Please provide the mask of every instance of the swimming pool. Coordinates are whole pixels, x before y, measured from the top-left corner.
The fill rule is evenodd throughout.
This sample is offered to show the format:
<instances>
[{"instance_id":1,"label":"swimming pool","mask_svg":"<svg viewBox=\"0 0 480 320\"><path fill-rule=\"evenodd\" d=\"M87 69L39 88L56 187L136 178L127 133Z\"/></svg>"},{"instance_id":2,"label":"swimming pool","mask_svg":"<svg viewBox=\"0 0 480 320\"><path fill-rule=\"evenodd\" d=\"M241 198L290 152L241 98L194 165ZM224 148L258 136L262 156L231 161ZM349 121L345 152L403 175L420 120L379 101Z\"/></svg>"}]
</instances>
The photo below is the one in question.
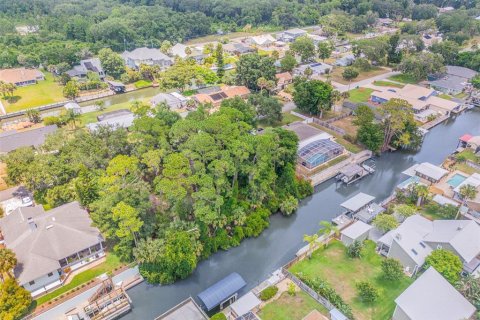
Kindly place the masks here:
<instances>
[{"instance_id":1,"label":"swimming pool","mask_svg":"<svg viewBox=\"0 0 480 320\"><path fill-rule=\"evenodd\" d=\"M467 177L464 176L460 174L457 173L451 177L447 182L452 188L455 188L461 184Z\"/></svg>"}]
</instances>

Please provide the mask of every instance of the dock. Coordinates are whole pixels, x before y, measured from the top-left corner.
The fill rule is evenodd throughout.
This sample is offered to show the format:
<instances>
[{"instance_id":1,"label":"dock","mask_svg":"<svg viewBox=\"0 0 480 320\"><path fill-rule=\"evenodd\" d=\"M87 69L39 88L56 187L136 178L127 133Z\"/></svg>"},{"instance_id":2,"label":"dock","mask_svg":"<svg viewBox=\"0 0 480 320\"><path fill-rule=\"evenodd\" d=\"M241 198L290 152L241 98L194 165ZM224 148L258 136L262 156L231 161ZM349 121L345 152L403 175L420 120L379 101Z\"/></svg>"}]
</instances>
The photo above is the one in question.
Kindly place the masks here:
<instances>
[{"instance_id":1,"label":"dock","mask_svg":"<svg viewBox=\"0 0 480 320\"><path fill-rule=\"evenodd\" d=\"M348 185L357 181L370 174L374 174L375 170L374 168L365 164L360 165L355 163L349 165L342 168L339 173L336 177L337 182L341 182Z\"/></svg>"}]
</instances>

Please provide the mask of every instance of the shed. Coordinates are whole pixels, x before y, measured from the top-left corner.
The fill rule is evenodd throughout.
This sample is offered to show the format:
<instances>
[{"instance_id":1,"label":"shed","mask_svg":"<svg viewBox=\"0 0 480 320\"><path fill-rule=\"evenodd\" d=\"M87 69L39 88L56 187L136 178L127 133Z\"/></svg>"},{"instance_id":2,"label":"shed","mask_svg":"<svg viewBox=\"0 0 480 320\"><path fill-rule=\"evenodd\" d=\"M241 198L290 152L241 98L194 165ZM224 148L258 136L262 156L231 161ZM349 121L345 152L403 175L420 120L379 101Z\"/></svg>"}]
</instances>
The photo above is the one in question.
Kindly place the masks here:
<instances>
[{"instance_id":1,"label":"shed","mask_svg":"<svg viewBox=\"0 0 480 320\"><path fill-rule=\"evenodd\" d=\"M330 310L330 316L331 320L348 320L348 318L344 315L338 309L334 308L335 309Z\"/></svg>"},{"instance_id":2,"label":"shed","mask_svg":"<svg viewBox=\"0 0 480 320\"><path fill-rule=\"evenodd\" d=\"M251 292L250 292L243 296L235 302L230 306L236 317L240 317L251 311L256 308L261 304L261 300L255 296L255 294Z\"/></svg>"},{"instance_id":3,"label":"shed","mask_svg":"<svg viewBox=\"0 0 480 320\"><path fill-rule=\"evenodd\" d=\"M359 211L366 206L372 202L372 201L376 198L372 196L364 193L358 193L358 194L339 205L344 208L349 211L347 212L355 213Z\"/></svg>"},{"instance_id":4,"label":"shed","mask_svg":"<svg viewBox=\"0 0 480 320\"><path fill-rule=\"evenodd\" d=\"M359 241L361 242L367 239L370 231L373 227L361 221L356 221L356 222L341 231L341 236L340 238L346 247L347 246L351 245L354 241Z\"/></svg>"},{"instance_id":5,"label":"shed","mask_svg":"<svg viewBox=\"0 0 480 320\"><path fill-rule=\"evenodd\" d=\"M435 202L443 206L448 204L457 207L460 205L459 203L451 199L439 194L437 194L431 199Z\"/></svg>"},{"instance_id":6,"label":"shed","mask_svg":"<svg viewBox=\"0 0 480 320\"><path fill-rule=\"evenodd\" d=\"M245 280L237 273L232 273L216 283L199 294L198 293L198 297L206 307L207 311L209 311L219 305L221 309L225 303L231 302L236 300L239 290L243 288L246 284Z\"/></svg>"}]
</instances>

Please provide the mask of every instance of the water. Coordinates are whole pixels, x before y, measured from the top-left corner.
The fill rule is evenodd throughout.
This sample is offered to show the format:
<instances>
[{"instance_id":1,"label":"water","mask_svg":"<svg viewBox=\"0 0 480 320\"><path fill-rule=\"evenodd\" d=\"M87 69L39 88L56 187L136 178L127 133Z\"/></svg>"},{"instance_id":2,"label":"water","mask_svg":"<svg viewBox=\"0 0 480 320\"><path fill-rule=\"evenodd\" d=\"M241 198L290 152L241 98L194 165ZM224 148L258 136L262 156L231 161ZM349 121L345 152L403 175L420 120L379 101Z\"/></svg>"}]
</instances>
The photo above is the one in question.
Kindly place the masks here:
<instances>
[{"instance_id":1,"label":"water","mask_svg":"<svg viewBox=\"0 0 480 320\"><path fill-rule=\"evenodd\" d=\"M466 177L463 175L456 173L455 175L450 178L447 182L451 187L455 188L459 186L467 177Z\"/></svg>"},{"instance_id":2,"label":"water","mask_svg":"<svg viewBox=\"0 0 480 320\"><path fill-rule=\"evenodd\" d=\"M373 195L380 201L390 195L396 185L408 177L401 172L418 162L430 162L434 164L440 164L448 154L456 148L459 137L465 133L480 135L480 110L467 112L432 129L426 136L422 148L417 152L398 152L385 154L376 160L376 172L349 186L336 187L335 183L331 180L317 187L314 195L302 201L296 214L288 218L277 214L271 217L271 226L257 238L244 240L240 246L215 254L205 261L200 262L196 270L189 278L167 286L150 285L143 283L129 290L128 293L133 301L134 310L121 319L153 319L189 296L195 297L200 292L232 272L237 272L246 280L247 285L240 294L245 293L261 282L273 271L292 259L299 248L303 246L302 239L304 234L312 234L319 229L318 223L323 220L329 220L341 212L339 204L361 191Z\"/></svg>"},{"instance_id":3,"label":"water","mask_svg":"<svg viewBox=\"0 0 480 320\"><path fill-rule=\"evenodd\" d=\"M84 106L95 105L96 102L100 101L104 101L104 106L106 107L117 104L128 102L133 102L133 101L152 97L161 92L165 92L158 87L155 88L153 87L146 88L121 94L118 94L104 98L96 100L92 100L79 103L80 106Z\"/></svg>"}]
</instances>

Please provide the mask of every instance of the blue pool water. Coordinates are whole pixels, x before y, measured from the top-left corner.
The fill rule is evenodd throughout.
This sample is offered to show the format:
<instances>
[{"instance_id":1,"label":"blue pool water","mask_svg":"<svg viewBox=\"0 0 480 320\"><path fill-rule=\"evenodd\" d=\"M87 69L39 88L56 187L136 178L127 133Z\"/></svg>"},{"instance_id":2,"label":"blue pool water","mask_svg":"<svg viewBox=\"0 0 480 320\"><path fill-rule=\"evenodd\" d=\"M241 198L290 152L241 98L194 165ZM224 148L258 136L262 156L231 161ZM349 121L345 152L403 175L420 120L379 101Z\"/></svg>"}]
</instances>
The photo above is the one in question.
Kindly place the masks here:
<instances>
[{"instance_id":1,"label":"blue pool water","mask_svg":"<svg viewBox=\"0 0 480 320\"><path fill-rule=\"evenodd\" d=\"M466 178L466 177L462 175L457 173L448 180L447 183L454 188L455 188L461 184Z\"/></svg>"}]
</instances>

